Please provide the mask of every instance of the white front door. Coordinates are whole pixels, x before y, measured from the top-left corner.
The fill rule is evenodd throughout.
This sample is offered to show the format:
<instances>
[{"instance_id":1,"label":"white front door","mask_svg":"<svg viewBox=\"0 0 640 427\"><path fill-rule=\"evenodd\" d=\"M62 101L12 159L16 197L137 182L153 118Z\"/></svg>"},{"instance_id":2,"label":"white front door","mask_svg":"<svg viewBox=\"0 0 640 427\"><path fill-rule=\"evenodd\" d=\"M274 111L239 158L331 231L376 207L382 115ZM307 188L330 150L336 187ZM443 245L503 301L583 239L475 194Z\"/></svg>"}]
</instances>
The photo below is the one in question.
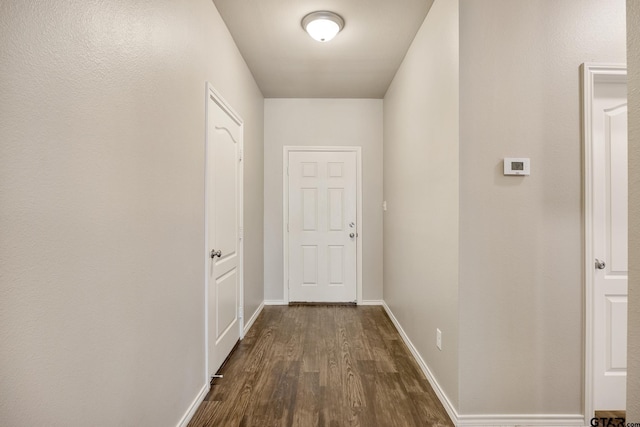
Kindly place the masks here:
<instances>
[{"instance_id":1,"label":"white front door","mask_svg":"<svg viewBox=\"0 0 640 427\"><path fill-rule=\"evenodd\" d=\"M626 78L600 80L594 86L592 115L593 227L593 263L591 267L595 270L593 285L593 304L594 346L593 350L594 372L594 410L624 410L626 402L627 336L627 288L628 260L627 243L628 239L627 170L627 93Z\"/></svg>"},{"instance_id":2,"label":"white front door","mask_svg":"<svg viewBox=\"0 0 640 427\"><path fill-rule=\"evenodd\" d=\"M236 115L226 108L217 95L208 87L207 118L206 182L207 194L207 249L208 341L208 377L216 373L240 337L239 309L241 292L240 285L241 264L239 232L241 215L240 156L240 148L242 141L242 123Z\"/></svg>"},{"instance_id":3,"label":"white front door","mask_svg":"<svg viewBox=\"0 0 640 427\"><path fill-rule=\"evenodd\" d=\"M355 151L290 151L288 161L288 196L289 302L356 302L356 290L357 216L357 159Z\"/></svg>"}]
</instances>

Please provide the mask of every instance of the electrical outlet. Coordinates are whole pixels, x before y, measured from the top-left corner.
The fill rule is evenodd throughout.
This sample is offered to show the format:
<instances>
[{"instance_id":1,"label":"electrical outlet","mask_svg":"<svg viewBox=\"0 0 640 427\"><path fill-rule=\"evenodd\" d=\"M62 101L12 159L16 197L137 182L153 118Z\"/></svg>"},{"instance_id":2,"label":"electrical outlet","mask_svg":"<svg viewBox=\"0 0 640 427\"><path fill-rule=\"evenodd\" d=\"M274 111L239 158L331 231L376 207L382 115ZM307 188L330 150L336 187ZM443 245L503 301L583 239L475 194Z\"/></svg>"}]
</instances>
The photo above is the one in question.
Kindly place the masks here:
<instances>
[{"instance_id":1,"label":"electrical outlet","mask_svg":"<svg viewBox=\"0 0 640 427\"><path fill-rule=\"evenodd\" d=\"M441 330L437 328L436 331L436 344L438 349L441 350L442 350L442 335Z\"/></svg>"}]
</instances>

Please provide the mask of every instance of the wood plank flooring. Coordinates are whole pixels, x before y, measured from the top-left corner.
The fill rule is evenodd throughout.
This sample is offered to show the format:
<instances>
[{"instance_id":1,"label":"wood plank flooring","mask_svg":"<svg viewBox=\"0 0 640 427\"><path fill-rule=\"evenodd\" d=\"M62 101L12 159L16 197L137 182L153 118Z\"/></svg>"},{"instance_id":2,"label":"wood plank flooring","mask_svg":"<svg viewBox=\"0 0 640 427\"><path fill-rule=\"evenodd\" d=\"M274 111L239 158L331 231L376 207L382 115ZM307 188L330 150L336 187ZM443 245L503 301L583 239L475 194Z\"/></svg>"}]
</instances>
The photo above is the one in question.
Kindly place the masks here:
<instances>
[{"instance_id":1,"label":"wood plank flooring","mask_svg":"<svg viewBox=\"0 0 640 427\"><path fill-rule=\"evenodd\" d=\"M626 411L595 411L595 418L614 418L612 419L621 418L626 418Z\"/></svg>"},{"instance_id":2,"label":"wood plank flooring","mask_svg":"<svg viewBox=\"0 0 640 427\"><path fill-rule=\"evenodd\" d=\"M215 380L211 390L190 422L189 427L224 427L228 426L259 427L279 426L322 427L360 426L369 427L453 426L444 409L382 307L376 306L273 306L265 308L249 332L220 370L224 378Z\"/></svg>"}]
</instances>

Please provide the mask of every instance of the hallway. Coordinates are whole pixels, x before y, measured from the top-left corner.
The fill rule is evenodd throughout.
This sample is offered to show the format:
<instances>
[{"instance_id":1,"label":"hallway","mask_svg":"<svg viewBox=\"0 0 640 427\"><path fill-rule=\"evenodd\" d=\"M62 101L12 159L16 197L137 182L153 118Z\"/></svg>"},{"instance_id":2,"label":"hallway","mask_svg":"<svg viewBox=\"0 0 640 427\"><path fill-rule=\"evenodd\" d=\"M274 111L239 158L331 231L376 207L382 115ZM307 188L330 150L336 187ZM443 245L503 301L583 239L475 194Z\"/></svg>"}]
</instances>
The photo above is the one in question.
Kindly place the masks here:
<instances>
[{"instance_id":1,"label":"hallway","mask_svg":"<svg viewBox=\"0 0 640 427\"><path fill-rule=\"evenodd\" d=\"M199 408L189 425L193 427L216 426L380 426L452 426L450 419L381 306L334 306L280 306L266 307L243 341L238 346L220 372L225 378L216 380L209 394Z\"/></svg>"},{"instance_id":2,"label":"hallway","mask_svg":"<svg viewBox=\"0 0 640 427\"><path fill-rule=\"evenodd\" d=\"M640 185L640 0L420 0L349 2L216 0L111 2L11 0L0 3L0 332L0 426L186 427L190 425L427 425L488 426L586 426L592 417L593 371L590 361L587 285L598 261L614 266L607 249L589 256L587 156L584 64L627 65L628 103L628 206L616 210L628 221L629 299L617 292L606 304L621 307L614 321L628 326L626 351L616 351L616 377L627 367L627 421L640 422ZM360 149L361 220L343 218L345 227L354 222L356 247L356 307L290 307L290 233L286 150ZM234 192L223 177L216 191L241 211L225 229L238 239L223 239L210 222L213 183L208 179L207 156L216 154L210 131L216 128L211 89L243 124L233 160L214 170L241 168ZM321 8L340 14L346 25L331 43L319 43L307 35L301 21ZM246 337L210 393L210 379L236 341L236 334ZM529 158L530 175L504 175L504 159ZM221 275L211 267L215 264L240 252L241 264ZM210 276L221 285L237 284L234 292L211 293ZM228 346L217 352L220 334L234 330ZM306 208L316 210L313 187ZM393 47L402 31L406 44ZM227 303L214 312L213 300Z\"/></svg>"}]
</instances>

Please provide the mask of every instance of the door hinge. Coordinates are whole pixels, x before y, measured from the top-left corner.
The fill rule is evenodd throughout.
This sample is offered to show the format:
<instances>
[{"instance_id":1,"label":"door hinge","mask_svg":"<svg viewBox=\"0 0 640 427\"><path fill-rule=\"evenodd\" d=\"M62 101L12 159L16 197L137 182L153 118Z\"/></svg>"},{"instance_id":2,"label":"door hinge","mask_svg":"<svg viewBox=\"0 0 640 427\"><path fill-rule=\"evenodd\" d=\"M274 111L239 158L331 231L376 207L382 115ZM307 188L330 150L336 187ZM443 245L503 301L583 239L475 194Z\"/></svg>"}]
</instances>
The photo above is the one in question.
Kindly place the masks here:
<instances>
[{"instance_id":1,"label":"door hinge","mask_svg":"<svg viewBox=\"0 0 640 427\"><path fill-rule=\"evenodd\" d=\"M240 149L239 152L239 161L243 161L243 149Z\"/></svg>"},{"instance_id":2,"label":"door hinge","mask_svg":"<svg viewBox=\"0 0 640 427\"><path fill-rule=\"evenodd\" d=\"M243 228L239 228L238 232L238 236L239 240L242 240L244 236L244 232Z\"/></svg>"},{"instance_id":3,"label":"door hinge","mask_svg":"<svg viewBox=\"0 0 640 427\"><path fill-rule=\"evenodd\" d=\"M241 305L238 309L238 316L241 320L243 317L243 308Z\"/></svg>"}]
</instances>

